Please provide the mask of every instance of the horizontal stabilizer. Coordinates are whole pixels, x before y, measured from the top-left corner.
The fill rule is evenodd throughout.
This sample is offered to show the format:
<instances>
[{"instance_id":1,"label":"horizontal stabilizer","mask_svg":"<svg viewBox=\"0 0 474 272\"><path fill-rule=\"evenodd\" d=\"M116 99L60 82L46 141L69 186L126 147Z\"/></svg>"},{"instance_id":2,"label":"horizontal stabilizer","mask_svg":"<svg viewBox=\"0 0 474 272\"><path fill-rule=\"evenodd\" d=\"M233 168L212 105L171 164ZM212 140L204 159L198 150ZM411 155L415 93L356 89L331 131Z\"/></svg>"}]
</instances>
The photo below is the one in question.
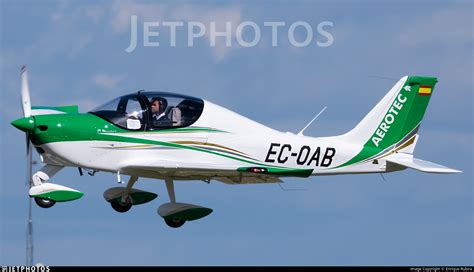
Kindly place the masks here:
<instances>
[{"instance_id":1,"label":"horizontal stabilizer","mask_svg":"<svg viewBox=\"0 0 474 272\"><path fill-rule=\"evenodd\" d=\"M419 171L433 173L458 173L463 172L458 170L450 168L430 162L419 159L413 158L413 156L406 154L397 154L387 158L387 162L393 163L399 165L417 170Z\"/></svg>"}]
</instances>

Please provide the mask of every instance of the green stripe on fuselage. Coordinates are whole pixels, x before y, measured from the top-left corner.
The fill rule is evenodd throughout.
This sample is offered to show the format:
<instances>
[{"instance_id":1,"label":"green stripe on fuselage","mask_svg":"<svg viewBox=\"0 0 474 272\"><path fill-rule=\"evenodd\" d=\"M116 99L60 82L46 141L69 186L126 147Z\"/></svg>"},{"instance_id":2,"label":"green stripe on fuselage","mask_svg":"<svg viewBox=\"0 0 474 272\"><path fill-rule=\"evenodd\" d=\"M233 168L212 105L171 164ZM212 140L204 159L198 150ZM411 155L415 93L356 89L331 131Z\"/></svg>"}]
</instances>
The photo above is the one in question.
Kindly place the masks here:
<instances>
[{"instance_id":1,"label":"green stripe on fuselage","mask_svg":"<svg viewBox=\"0 0 474 272\"><path fill-rule=\"evenodd\" d=\"M204 132L213 133L226 132L221 130L210 128L191 127L181 128L175 128L146 131L138 130L134 131L121 128L95 115L87 113L83 114L73 113L74 114L54 115L54 114L34 116L35 120L36 128L32 136L32 140L34 143L39 145L53 142L70 141L101 140L101 135L105 133L126 133L130 135L141 133L195 133Z\"/></svg>"},{"instance_id":2,"label":"green stripe on fuselage","mask_svg":"<svg viewBox=\"0 0 474 272\"><path fill-rule=\"evenodd\" d=\"M32 141L35 145L39 145L56 142L79 141L111 141L128 143L157 145L175 148L185 149L202 152L219 156L255 165L275 167L271 165L261 163L257 160L252 158L251 160L242 157L238 157L213 151L187 145L177 144L161 141L138 138L132 136L137 133L158 133L169 130L167 129L159 131L131 131L120 128L109 122L92 114L87 113L85 114L45 115L34 116L36 124L35 130L31 137ZM175 129L168 129L178 133L183 130L189 133L192 129L195 133L201 132L221 132L222 130L207 128L177 128ZM282 169L295 169L284 167L276 167Z\"/></svg>"}]
</instances>

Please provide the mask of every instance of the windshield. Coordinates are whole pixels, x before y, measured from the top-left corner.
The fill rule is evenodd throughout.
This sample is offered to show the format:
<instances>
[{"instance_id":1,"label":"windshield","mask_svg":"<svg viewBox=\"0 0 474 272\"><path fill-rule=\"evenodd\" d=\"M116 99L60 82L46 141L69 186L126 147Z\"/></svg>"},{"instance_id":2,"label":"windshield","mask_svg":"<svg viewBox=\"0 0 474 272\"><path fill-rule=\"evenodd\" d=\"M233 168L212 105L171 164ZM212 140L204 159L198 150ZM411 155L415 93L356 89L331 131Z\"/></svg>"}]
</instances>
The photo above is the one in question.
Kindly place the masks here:
<instances>
[{"instance_id":1,"label":"windshield","mask_svg":"<svg viewBox=\"0 0 474 272\"><path fill-rule=\"evenodd\" d=\"M135 95L129 95L114 99L102 105L97 107L90 112L122 128L133 130L140 130L144 128L144 114L147 109L141 105L139 101L139 97Z\"/></svg>"},{"instance_id":2,"label":"windshield","mask_svg":"<svg viewBox=\"0 0 474 272\"><path fill-rule=\"evenodd\" d=\"M90 112L122 128L133 130L154 130L172 128L186 127L191 125L196 122L202 113L204 105L203 100L197 98L181 95L169 93L151 92L139 92L139 93L120 97L112 100L94 109Z\"/></svg>"}]
</instances>

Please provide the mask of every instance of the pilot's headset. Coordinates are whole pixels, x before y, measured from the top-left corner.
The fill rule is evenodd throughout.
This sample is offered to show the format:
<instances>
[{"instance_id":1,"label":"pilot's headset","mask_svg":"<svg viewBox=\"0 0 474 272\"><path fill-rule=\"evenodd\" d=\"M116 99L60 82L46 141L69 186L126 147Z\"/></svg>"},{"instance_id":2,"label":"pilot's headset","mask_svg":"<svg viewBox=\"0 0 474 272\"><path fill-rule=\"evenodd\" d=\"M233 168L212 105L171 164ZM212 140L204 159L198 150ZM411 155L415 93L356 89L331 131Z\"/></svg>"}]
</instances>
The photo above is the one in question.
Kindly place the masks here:
<instances>
[{"instance_id":1,"label":"pilot's headset","mask_svg":"<svg viewBox=\"0 0 474 272\"><path fill-rule=\"evenodd\" d=\"M159 97L154 97L151 99L151 103L156 102L154 101L158 101L158 102L160 106L160 110L158 114L159 114L163 113L166 109L167 107L167 103L166 99Z\"/></svg>"},{"instance_id":2,"label":"pilot's headset","mask_svg":"<svg viewBox=\"0 0 474 272\"><path fill-rule=\"evenodd\" d=\"M163 111L164 113L167 107L167 100L163 98L159 98L158 100L160 104L160 115Z\"/></svg>"}]
</instances>

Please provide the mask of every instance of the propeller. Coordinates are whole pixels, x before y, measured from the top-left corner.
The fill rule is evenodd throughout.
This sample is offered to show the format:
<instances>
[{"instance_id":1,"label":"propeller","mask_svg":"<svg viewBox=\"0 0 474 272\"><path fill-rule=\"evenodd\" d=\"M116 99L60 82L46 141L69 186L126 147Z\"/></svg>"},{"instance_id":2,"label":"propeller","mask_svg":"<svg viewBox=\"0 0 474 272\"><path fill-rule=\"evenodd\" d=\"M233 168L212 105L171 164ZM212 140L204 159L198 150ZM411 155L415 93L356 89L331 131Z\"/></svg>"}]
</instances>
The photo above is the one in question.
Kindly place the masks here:
<instances>
[{"instance_id":1,"label":"propeller","mask_svg":"<svg viewBox=\"0 0 474 272\"><path fill-rule=\"evenodd\" d=\"M35 126L35 121L31 114L32 111L31 106L29 90L28 82L28 78L26 69L26 65L21 68L21 100L23 113L23 117L12 122L11 124L17 128L27 133L27 153L29 149L29 145L30 141L29 136L34 130Z\"/></svg>"},{"instance_id":2,"label":"propeller","mask_svg":"<svg viewBox=\"0 0 474 272\"><path fill-rule=\"evenodd\" d=\"M30 135L34 128L34 120L31 116L31 106L29 88L28 80L28 76L26 66L21 66L21 99L23 114L24 118L22 118L12 122L14 126L24 131L26 135L26 150L27 156L26 167L26 185L29 191L33 185L32 178L32 165L34 164L32 156L32 148L31 144ZM33 199L29 198L29 209L27 230L26 249L26 264L31 267L33 263L33 235L32 212L32 200Z\"/></svg>"},{"instance_id":3,"label":"propeller","mask_svg":"<svg viewBox=\"0 0 474 272\"><path fill-rule=\"evenodd\" d=\"M27 184L30 188L31 184L31 179L32 157L32 150L30 142L30 132L34 126L34 119L30 118L31 116L31 106L29 88L28 80L28 76L26 66L21 66L21 99L23 114L25 118L23 119L17 120L12 123L17 126L23 127L29 129L24 129L26 136L26 141L27 163L27 169L28 173Z\"/></svg>"},{"instance_id":4,"label":"propeller","mask_svg":"<svg viewBox=\"0 0 474 272\"><path fill-rule=\"evenodd\" d=\"M22 66L21 69L21 94L22 106L24 117L30 117L31 115L31 107L29 90L28 77L26 66Z\"/></svg>"},{"instance_id":5,"label":"propeller","mask_svg":"<svg viewBox=\"0 0 474 272\"><path fill-rule=\"evenodd\" d=\"M21 98L23 114L25 118L31 116L31 106L29 89L28 76L27 69L26 71L26 66L21 66ZM26 130L26 143L27 161L28 179L27 179L29 187L31 186L31 177L32 157L32 153L31 155L32 150L30 142L30 133Z\"/></svg>"}]
</instances>

